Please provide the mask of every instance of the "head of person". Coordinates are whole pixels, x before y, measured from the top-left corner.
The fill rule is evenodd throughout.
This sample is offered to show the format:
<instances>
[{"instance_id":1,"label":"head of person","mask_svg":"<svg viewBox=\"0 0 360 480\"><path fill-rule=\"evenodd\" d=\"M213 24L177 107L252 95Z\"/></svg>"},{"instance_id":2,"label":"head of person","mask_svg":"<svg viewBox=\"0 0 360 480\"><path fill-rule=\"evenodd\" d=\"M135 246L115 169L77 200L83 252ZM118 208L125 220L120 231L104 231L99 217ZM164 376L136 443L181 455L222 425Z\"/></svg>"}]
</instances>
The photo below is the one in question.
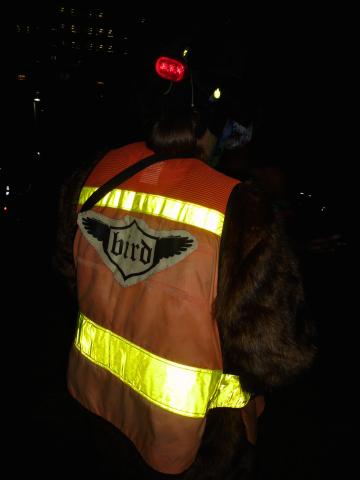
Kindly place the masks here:
<instances>
[{"instance_id":1,"label":"head of person","mask_svg":"<svg viewBox=\"0 0 360 480\"><path fill-rule=\"evenodd\" d=\"M218 139L222 132L226 120L225 113L216 105L210 102L206 89L202 89L200 85L193 81L190 73L182 81L169 81L153 72L145 76L146 80L138 83L137 102L147 144L155 153L177 157L186 156L194 156L212 164L212 158Z\"/></svg>"},{"instance_id":2,"label":"head of person","mask_svg":"<svg viewBox=\"0 0 360 480\"><path fill-rule=\"evenodd\" d=\"M147 145L157 154L168 155L171 157L192 157L199 158L206 161L210 160L212 149L216 141L216 136L209 131L206 115L198 110L190 107L175 108L170 106L162 109L154 120L149 124L146 134Z\"/></svg>"}]
</instances>

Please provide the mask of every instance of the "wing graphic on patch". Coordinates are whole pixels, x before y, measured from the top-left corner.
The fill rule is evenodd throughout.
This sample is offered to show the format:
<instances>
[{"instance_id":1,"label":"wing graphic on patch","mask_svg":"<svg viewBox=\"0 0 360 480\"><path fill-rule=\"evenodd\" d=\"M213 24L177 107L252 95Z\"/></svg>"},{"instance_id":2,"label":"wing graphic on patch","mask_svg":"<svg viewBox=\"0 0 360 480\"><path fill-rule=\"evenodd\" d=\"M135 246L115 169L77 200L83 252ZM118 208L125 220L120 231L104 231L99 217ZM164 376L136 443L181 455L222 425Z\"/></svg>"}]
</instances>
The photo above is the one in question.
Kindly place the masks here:
<instances>
[{"instance_id":1,"label":"wing graphic on patch","mask_svg":"<svg viewBox=\"0 0 360 480\"><path fill-rule=\"evenodd\" d=\"M163 258L167 258L172 257L175 255L179 255L193 245L193 239L187 237L177 236L169 236L167 237L159 238L156 243L156 246L154 256L154 266Z\"/></svg>"},{"instance_id":2,"label":"wing graphic on patch","mask_svg":"<svg viewBox=\"0 0 360 480\"><path fill-rule=\"evenodd\" d=\"M131 286L139 282L146 280L154 274L174 266L181 262L198 248L197 238L189 232L181 229L173 230L167 230L153 229L142 219L127 215L120 219L109 218L102 214L90 211L85 213L80 213L78 217L78 224L85 238L92 246L120 284L124 287Z\"/></svg>"},{"instance_id":3,"label":"wing graphic on patch","mask_svg":"<svg viewBox=\"0 0 360 480\"><path fill-rule=\"evenodd\" d=\"M104 250L106 250L108 246L110 233L110 227L104 223L91 217L86 217L82 219L83 225L88 233L98 240L102 242Z\"/></svg>"}]
</instances>

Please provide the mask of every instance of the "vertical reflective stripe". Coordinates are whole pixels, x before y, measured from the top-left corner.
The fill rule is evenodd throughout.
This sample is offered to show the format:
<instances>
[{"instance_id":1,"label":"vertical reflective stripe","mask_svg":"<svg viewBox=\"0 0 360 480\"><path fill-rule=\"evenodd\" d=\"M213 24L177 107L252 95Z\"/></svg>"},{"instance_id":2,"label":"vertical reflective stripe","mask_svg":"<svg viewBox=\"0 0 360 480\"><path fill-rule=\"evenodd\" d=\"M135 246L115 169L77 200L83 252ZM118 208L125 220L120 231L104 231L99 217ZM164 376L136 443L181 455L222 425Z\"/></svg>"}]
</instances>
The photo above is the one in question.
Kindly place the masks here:
<instances>
[{"instance_id":1,"label":"vertical reflective stripe","mask_svg":"<svg viewBox=\"0 0 360 480\"><path fill-rule=\"evenodd\" d=\"M165 218L204 229L221 236L224 220L224 214L216 210L188 202L183 201L158 195L131 191L126 190L114 189L102 198L96 205L103 207L117 208L129 211L148 214ZM85 202L98 187L83 187L80 194L79 201L80 206Z\"/></svg>"},{"instance_id":2,"label":"vertical reflective stripe","mask_svg":"<svg viewBox=\"0 0 360 480\"><path fill-rule=\"evenodd\" d=\"M250 398L250 394L242 390L238 376L224 374L219 370L213 370L193 367L173 362L158 356L136 345L122 337L98 325L80 313L75 344L76 348L89 360L100 367L106 369L152 403L166 410L180 415L197 418L204 417L210 408L223 407L240 408L246 405Z\"/></svg>"}]
</instances>

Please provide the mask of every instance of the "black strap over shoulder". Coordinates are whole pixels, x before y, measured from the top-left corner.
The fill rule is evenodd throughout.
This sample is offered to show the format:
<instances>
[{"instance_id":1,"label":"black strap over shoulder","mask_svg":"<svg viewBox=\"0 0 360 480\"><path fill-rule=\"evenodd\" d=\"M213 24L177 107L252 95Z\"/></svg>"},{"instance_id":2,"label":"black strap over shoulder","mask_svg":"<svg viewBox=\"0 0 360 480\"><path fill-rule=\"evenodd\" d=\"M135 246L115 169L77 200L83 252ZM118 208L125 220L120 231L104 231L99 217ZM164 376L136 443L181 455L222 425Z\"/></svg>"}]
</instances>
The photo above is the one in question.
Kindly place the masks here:
<instances>
[{"instance_id":1,"label":"black strap over shoulder","mask_svg":"<svg viewBox=\"0 0 360 480\"><path fill-rule=\"evenodd\" d=\"M83 212L89 210L100 200L109 192L117 186L143 169L157 162L174 158L185 158L185 156L179 157L170 157L167 155L158 155L154 154L147 157L134 164L117 174L96 190L84 203L81 208L80 212Z\"/></svg>"}]
</instances>

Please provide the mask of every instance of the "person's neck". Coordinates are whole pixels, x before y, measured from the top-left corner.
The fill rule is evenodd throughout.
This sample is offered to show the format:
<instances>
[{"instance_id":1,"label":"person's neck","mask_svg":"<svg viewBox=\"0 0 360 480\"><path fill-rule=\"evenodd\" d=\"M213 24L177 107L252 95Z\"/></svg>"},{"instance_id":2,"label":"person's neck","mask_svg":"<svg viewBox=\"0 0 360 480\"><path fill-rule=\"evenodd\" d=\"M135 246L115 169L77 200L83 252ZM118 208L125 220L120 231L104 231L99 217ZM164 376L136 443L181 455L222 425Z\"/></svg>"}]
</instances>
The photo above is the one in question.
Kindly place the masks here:
<instances>
[{"instance_id":1,"label":"person's neck","mask_svg":"<svg viewBox=\"0 0 360 480\"><path fill-rule=\"evenodd\" d=\"M201 149L203 153L202 158L202 160L206 163L211 166L215 166L213 164L213 155L217 141L217 137L211 132L207 129L204 134L198 141L198 145Z\"/></svg>"}]
</instances>

